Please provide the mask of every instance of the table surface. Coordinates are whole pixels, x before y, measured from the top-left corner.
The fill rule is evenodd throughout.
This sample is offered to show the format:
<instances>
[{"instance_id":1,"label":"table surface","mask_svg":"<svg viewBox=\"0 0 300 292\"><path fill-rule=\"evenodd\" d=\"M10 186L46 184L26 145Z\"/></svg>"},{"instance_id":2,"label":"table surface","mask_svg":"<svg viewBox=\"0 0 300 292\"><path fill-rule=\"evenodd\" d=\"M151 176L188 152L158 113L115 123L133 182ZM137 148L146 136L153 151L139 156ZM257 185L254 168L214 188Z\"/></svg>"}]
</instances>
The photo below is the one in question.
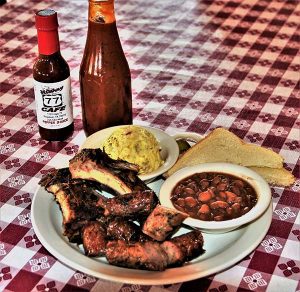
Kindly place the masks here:
<instances>
[{"instance_id":1,"label":"table surface","mask_svg":"<svg viewBox=\"0 0 300 292\"><path fill-rule=\"evenodd\" d=\"M0 268L0 290L9 291L173 291L296 291L300 289L299 280L300 273L299 244L300 237L299 212L300 203L299 154L299 28L300 7L297 1L273 0L219 1L197 0L175 1L171 0L155 1L120 0L115 3L120 38L132 72L134 123L157 127L171 134L190 131L205 135L217 127L228 128L246 141L267 147L281 154L285 160L285 167L293 172L297 179L290 188L272 187L273 205L272 224L265 238L251 254L227 270L209 277L188 282L162 286L131 285L124 283L115 283L94 278L73 270L56 260L39 242L32 227L30 213L31 204L37 184L42 175L74 155L83 141L78 74L87 32L87 0L59 1L30 1L13 0L0 7L1 31L0 50L1 81L0 100L0 172L1 216ZM50 6L58 11L61 50L71 69L75 125L74 135L65 142L51 143L40 139L37 128L32 80L32 67L37 54L37 42L34 24L34 12Z\"/></svg>"}]
</instances>

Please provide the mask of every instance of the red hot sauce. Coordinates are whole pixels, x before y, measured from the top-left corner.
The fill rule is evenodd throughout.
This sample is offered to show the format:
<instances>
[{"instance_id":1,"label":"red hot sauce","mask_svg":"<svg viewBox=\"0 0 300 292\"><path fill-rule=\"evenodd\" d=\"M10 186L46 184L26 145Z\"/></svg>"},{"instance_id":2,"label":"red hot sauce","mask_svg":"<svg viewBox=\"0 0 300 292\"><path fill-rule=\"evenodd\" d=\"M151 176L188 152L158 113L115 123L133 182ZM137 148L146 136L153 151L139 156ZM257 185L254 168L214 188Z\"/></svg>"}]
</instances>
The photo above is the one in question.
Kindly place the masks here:
<instances>
[{"instance_id":1,"label":"red hot sauce","mask_svg":"<svg viewBox=\"0 0 300 292\"><path fill-rule=\"evenodd\" d=\"M114 12L114 0L102 1L89 0L89 14L88 31L86 44L80 70L80 85L83 121L84 130L87 136L97 131L108 127L125 124L132 124L132 108L131 79L130 70L121 45L117 29Z\"/></svg>"}]
</instances>

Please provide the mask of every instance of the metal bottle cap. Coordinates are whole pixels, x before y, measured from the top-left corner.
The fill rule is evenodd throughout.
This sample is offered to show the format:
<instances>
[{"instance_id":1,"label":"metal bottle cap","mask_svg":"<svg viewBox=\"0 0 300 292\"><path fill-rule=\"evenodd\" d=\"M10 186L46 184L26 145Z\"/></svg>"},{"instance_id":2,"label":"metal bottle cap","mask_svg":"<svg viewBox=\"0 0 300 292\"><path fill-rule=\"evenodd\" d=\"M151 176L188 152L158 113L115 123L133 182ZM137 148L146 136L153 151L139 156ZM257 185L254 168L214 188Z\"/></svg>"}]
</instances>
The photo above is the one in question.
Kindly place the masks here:
<instances>
[{"instance_id":1,"label":"metal bottle cap","mask_svg":"<svg viewBox=\"0 0 300 292\"><path fill-rule=\"evenodd\" d=\"M53 30L57 30L58 27L57 12L51 9L44 9L39 11L38 11L35 16L35 25L38 30L42 30L46 31Z\"/></svg>"}]
</instances>

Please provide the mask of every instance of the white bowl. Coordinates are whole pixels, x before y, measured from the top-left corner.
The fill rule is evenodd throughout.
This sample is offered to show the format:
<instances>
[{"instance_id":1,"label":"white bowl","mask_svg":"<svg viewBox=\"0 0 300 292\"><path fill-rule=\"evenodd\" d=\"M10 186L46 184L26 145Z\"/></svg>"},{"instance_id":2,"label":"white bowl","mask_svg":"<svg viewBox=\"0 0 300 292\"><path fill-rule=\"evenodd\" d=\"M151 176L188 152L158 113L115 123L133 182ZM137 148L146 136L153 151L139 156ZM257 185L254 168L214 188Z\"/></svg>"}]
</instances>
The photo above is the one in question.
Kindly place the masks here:
<instances>
[{"instance_id":1,"label":"white bowl","mask_svg":"<svg viewBox=\"0 0 300 292\"><path fill-rule=\"evenodd\" d=\"M158 142L160 147L160 155L164 163L157 169L147 174L143 174L139 175L139 178L144 181L148 182L152 180L158 176L164 173L168 170L174 165L178 158L179 154L179 149L177 144L174 138L163 131L159 129L144 126L140 126L146 129L154 135ZM91 149L101 148L102 149L104 141L117 129L121 127L127 127L126 126L117 126L104 129L97 132L88 137L82 145L80 149L87 148L93 148Z\"/></svg>"},{"instance_id":2,"label":"white bowl","mask_svg":"<svg viewBox=\"0 0 300 292\"><path fill-rule=\"evenodd\" d=\"M253 221L262 215L267 209L271 201L271 191L269 186L263 178L255 172L245 167L228 163L205 163L181 169L169 177L161 186L159 197L161 204L170 208L175 208L170 198L171 196L171 192L178 182L196 173L211 172L215 172L227 174L230 174L247 182L253 187L257 194L258 198L257 202L253 208L247 213L238 218L222 221L205 221L189 217L183 222L186 224L198 228L204 232L209 233L224 233L235 229L245 224L247 224Z\"/></svg>"}]
</instances>

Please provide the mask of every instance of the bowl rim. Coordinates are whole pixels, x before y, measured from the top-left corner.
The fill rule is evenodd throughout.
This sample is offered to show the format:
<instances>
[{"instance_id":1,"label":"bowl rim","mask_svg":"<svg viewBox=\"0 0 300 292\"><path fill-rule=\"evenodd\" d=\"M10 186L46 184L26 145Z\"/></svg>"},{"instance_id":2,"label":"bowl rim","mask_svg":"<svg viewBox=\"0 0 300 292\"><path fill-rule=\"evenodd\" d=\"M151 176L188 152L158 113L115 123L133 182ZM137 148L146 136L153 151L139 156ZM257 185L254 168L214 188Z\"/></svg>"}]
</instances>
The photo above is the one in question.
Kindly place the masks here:
<instances>
[{"instance_id":1,"label":"bowl rim","mask_svg":"<svg viewBox=\"0 0 300 292\"><path fill-rule=\"evenodd\" d=\"M113 131L121 127L136 126L144 128L151 132L159 143L160 147L166 149L168 154L164 162L160 167L153 171L149 173L145 174L140 174L138 175L140 179L146 182L152 180L162 174L169 170L176 162L178 158L179 154L179 148L176 142L175 138L168 134L164 131L160 129L148 126L133 124L128 125L122 125L110 127L96 132L86 138L86 140L81 144L80 150L84 148L100 148L101 144ZM94 146L96 143L100 143L99 147Z\"/></svg>"},{"instance_id":2,"label":"bowl rim","mask_svg":"<svg viewBox=\"0 0 300 292\"><path fill-rule=\"evenodd\" d=\"M234 229L240 226L251 222L261 216L267 209L271 201L271 190L268 184L259 174L248 168L237 164L218 162L212 163L204 163L186 167L179 170L166 179L162 185L159 194L159 198L162 205L176 209L170 199L171 192L177 183L183 179L195 173L208 172L217 172L230 174L242 179L249 183L255 190L257 194L258 200L254 207L247 213L237 218L223 221L205 221L189 217L184 222L185 224L205 230L209 230Z\"/></svg>"}]
</instances>

